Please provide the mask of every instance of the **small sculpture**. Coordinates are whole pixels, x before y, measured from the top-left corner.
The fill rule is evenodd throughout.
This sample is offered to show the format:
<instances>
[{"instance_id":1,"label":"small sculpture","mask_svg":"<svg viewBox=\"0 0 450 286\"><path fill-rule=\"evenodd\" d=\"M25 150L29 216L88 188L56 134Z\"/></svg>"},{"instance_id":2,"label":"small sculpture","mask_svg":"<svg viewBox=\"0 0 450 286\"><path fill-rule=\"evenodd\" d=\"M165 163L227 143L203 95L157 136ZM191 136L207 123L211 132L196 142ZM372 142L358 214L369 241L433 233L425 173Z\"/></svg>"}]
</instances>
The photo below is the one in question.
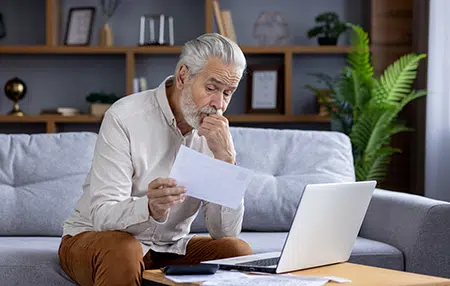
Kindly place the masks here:
<instances>
[{"instance_id":1,"label":"small sculpture","mask_svg":"<svg viewBox=\"0 0 450 286\"><path fill-rule=\"evenodd\" d=\"M253 33L254 38L258 41L259 45L265 46L270 45L282 45L286 44L289 37L289 33L287 24L281 15L277 12L273 12L263 11L260 15L255 22L254 26Z\"/></svg>"},{"instance_id":2,"label":"small sculpture","mask_svg":"<svg viewBox=\"0 0 450 286\"><path fill-rule=\"evenodd\" d=\"M100 46L113 46L114 42L113 36L113 32L111 27L110 20L116 11L119 5L121 5L122 1L123 0L101 0L101 4L102 10L103 15L107 17L105 23L100 30L99 35L99 42Z\"/></svg>"},{"instance_id":3,"label":"small sculpture","mask_svg":"<svg viewBox=\"0 0 450 286\"><path fill-rule=\"evenodd\" d=\"M164 14L152 14L150 15L145 15L141 16L140 20L139 43L140 46L153 45L167 45L174 46L174 20L173 16L168 16ZM168 41L165 36L166 34L166 28L168 25ZM156 24L158 24L159 30L158 35L155 28ZM146 27L148 23L149 35L147 32Z\"/></svg>"},{"instance_id":4,"label":"small sculpture","mask_svg":"<svg viewBox=\"0 0 450 286\"><path fill-rule=\"evenodd\" d=\"M26 93L27 89L25 83L20 79L16 77L14 77L6 82L4 89L4 91L8 99L12 100L14 103L12 111L9 112L8 115L19 116L23 116L25 115L20 109L18 102L23 99Z\"/></svg>"}]
</instances>

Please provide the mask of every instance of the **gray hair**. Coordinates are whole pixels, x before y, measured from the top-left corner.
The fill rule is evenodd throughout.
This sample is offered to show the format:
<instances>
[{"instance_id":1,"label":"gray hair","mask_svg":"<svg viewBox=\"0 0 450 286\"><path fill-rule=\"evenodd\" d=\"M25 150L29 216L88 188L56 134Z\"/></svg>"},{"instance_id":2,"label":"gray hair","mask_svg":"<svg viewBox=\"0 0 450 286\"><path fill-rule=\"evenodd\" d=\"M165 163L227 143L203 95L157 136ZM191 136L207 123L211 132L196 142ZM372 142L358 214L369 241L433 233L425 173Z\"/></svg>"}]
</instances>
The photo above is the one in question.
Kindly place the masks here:
<instances>
[{"instance_id":1,"label":"gray hair","mask_svg":"<svg viewBox=\"0 0 450 286\"><path fill-rule=\"evenodd\" d=\"M243 52L235 42L217 33L207 33L185 43L176 68L175 74L183 64L189 68L189 74L191 78L202 71L208 59L215 57L221 60L223 63L235 66L242 74L246 68L246 59Z\"/></svg>"}]
</instances>

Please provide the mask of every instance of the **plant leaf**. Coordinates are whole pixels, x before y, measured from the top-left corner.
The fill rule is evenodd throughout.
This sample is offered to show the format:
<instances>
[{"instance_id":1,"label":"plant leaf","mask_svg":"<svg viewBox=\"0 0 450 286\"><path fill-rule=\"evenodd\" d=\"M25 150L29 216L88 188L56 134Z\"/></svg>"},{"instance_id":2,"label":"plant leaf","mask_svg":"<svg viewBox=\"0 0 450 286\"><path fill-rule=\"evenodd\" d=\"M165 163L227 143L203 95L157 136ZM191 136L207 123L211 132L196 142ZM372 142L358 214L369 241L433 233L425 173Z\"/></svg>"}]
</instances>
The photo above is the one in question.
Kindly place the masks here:
<instances>
[{"instance_id":1,"label":"plant leaf","mask_svg":"<svg viewBox=\"0 0 450 286\"><path fill-rule=\"evenodd\" d=\"M385 147L380 150L378 155L371 160L367 160L364 158L358 161L356 166L357 170L355 173L358 174L357 180L373 180L382 181L386 177L388 168L387 168L389 163L391 159L392 154L400 152L400 149L388 147Z\"/></svg>"},{"instance_id":2,"label":"plant leaf","mask_svg":"<svg viewBox=\"0 0 450 286\"><path fill-rule=\"evenodd\" d=\"M426 57L424 54L408 54L401 57L386 69L379 79L375 82L374 91L374 98L377 104L391 105L402 100L407 95L411 92L411 86L415 78L416 78L417 70L420 60Z\"/></svg>"},{"instance_id":3,"label":"plant leaf","mask_svg":"<svg viewBox=\"0 0 450 286\"><path fill-rule=\"evenodd\" d=\"M352 24L347 24L352 28L353 32L351 38L351 42L352 50L348 53L347 62L350 67L354 70L357 75L358 79L362 82L371 84L373 81L374 70L372 65L370 52L369 39L368 33L365 32L362 27Z\"/></svg>"}]
</instances>

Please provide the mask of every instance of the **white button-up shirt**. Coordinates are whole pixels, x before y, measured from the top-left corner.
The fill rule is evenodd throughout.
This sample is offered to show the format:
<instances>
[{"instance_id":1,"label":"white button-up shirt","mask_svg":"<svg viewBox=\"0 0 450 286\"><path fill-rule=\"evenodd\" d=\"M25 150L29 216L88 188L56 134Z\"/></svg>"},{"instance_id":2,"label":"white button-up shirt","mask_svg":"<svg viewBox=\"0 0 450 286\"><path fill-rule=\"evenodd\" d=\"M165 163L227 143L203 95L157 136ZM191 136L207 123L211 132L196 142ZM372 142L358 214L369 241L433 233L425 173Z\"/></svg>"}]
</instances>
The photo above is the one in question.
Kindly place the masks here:
<instances>
[{"instance_id":1,"label":"white button-up shirt","mask_svg":"<svg viewBox=\"0 0 450 286\"><path fill-rule=\"evenodd\" d=\"M182 144L199 152L213 156L204 137L200 137L195 130L183 136L178 128L169 104L166 92L166 82L174 78L168 77L155 89L145 91L124 97L112 105L105 114L97 139L92 165L83 187L83 194L76 206L74 213L65 221L63 235L75 235L84 231L106 231L117 230L129 232L140 241L145 255L151 249L158 252L169 252L179 254L185 254L187 244L190 238L190 227L202 204L206 226L213 239L228 236L237 236L241 230L244 211L244 202L235 210L187 196L183 203L175 205L170 209L168 217L165 222L158 222L149 215L148 202L148 183L159 177L168 177L179 148Z\"/></svg>"}]
</instances>

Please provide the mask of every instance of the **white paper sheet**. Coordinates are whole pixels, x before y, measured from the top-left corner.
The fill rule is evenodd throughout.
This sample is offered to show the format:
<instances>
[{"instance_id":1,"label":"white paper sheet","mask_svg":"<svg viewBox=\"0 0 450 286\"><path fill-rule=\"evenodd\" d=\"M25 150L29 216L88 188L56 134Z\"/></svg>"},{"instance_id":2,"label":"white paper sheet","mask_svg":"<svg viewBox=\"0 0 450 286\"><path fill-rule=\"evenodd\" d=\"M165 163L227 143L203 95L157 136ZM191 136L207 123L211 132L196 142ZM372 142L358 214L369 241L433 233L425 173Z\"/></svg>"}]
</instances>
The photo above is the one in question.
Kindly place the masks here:
<instances>
[{"instance_id":1,"label":"white paper sheet","mask_svg":"<svg viewBox=\"0 0 450 286\"><path fill-rule=\"evenodd\" d=\"M243 285L260 286L321 286L325 285L328 281L327 279L320 279L318 278L313 280L309 279L292 279L284 277L270 276L256 276L254 277L248 277L236 279L234 278L217 280L213 278L213 279L205 281L202 285L208 286L208 285L212 286L221 285L228 286L232 285L235 286Z\"/></svg>"},{"instance_id":2,"label":"white paper sheet","mask_svg":"<svg viewBox=\"0 0 450 286\"><path fill-rule=\"evenodd\" d=\"M178 153L170 173L169 177L174 178L178 184L187 188L187 195L235 209L238 207L252 178L252 171L208 156L200 153L181 144L181 146Z\"/></svg>"},{"instance_id":3,"label":"white paper sheet","mask_svg":"<svg viewBox=\"0 0 450 286\"><path fill-rule=\"evenodd\" d=\"M247 276L244 274L239 272L218 270L215 274L205 275L165 275L165 277L177 283L178 283L201 282L209 280L214 279L217 281L224 279L237 279Z\"/></svg>"},{"instance_id":4,"label":"white paper sheet","mask_svg":"<svg viewBox=\"0 0 450 286\"><path fill-rule=\"evenodd\" d=\"M241 285L264 286L322 286L326 284L330 281L337 281L325 278L327 277L304 277L300 276L264 275L260 276L232 277L212 277L201 284L204 285L208 285L213 286L218 285L231 286L229 285L237 286ZM347 281L349 280L343 279L336 279L342 281ZM340 283L345 283L343 282L337 282Z\"/></svg>"},{"instance_id":5,"label":"white paper sheet","mask_svg":"<svg viewBox=\"0 0 450 286\"><path fill-rule=\"evenodd\" d=\"M264 274L250 275L235 271L227 271L219 270L213 275L166 275L167 278L177 283L202 282L202 285L242 285L269 286L273 285L302 286L320 286L324 285L330 281L341 283L351 282L351 280L339 277L329 276L325 277L317 276L303 276L288 274Z\"/></svg>"}]
</instances>

